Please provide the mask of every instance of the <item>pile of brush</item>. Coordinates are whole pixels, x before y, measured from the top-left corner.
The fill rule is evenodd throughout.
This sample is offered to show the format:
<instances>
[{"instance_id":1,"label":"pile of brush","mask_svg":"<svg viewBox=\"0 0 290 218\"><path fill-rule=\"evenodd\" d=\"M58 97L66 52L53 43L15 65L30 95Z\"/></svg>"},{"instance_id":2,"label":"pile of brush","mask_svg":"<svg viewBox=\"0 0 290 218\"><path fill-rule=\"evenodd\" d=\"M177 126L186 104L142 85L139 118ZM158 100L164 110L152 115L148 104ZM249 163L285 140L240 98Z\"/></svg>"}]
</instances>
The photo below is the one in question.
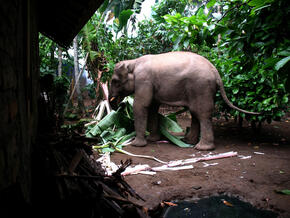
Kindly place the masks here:
<instances>
[{"instance_id":1,"label":"pile of brush","mask_svg":"<svg viewBox=\"0 0 290 218\"><path fill-rule=\"evenodd\" d=\"M46 136L40 136L38 149L33 163L34 169L33 178L34 186L33 207L34 205L33 215L39 214L40 217L146 217L146 210L141 206L134 203L129 200L129 196L134 198L143 200L122 178L121 174L132 162L128 160L111 176L106 176L100 164L96 162L91 148L88 144L86 139L80 136L64 135L57 135Z\"/></svg>"}]
</instances>

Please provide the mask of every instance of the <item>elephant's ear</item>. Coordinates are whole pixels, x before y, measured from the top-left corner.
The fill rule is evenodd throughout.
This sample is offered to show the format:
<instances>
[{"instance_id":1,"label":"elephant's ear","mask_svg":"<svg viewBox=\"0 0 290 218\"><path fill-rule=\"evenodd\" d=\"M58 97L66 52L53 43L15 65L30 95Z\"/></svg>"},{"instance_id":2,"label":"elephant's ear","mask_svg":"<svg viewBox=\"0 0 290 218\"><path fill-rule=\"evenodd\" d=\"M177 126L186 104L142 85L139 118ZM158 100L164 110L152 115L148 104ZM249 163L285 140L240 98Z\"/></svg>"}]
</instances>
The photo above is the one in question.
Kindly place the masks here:
<instances>
[{"instance_id":1,"label":"elephant's ear","mask_svg":"<svg viewBox=\"0 0 290 218\"><path fill-rule=\"evenodd\" d=\"M133 73L135 66L133 61L127 61L126 63L127 69L129 74Z\"/></svg>"},{"instance_id":2,"label":"elephant's ear","mask_svg":"<svg viewBox=\"0 0 290 218\"><path fill-rule=\"evenodd\" d=\"M115 72L118 76L120 81L124 81L127 80L128 76L128 71L126 63L124 61L120 61L122 62L117 63L115 67Z\"/></svg>"}]
</instances>

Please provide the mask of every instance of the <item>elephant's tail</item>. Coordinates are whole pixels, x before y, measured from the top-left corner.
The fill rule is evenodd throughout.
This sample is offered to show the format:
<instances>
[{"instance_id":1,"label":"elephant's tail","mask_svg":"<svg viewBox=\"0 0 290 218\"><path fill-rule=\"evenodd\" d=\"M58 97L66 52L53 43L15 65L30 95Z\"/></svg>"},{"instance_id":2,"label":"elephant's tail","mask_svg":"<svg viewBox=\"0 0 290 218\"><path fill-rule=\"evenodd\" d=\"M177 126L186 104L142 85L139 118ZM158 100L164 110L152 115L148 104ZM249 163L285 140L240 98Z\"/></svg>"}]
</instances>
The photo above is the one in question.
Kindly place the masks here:
<instances>
[{"instance_id":1,"label":"elephant's tail","mask_svg":"<svg viewBox=\"0 0 290 218\"><path fill-rule=\"evenodd\" d=\"M216 76L216 81L218 86L221 93L221 95L223 99L229 107L230 107L238 111L249 114L255 115L259 115L262 113L256 112L252 112L241 109L231 103L227 97L224 87L222 80L217 70L215 70Z\"/></svg>"}]
</instances>

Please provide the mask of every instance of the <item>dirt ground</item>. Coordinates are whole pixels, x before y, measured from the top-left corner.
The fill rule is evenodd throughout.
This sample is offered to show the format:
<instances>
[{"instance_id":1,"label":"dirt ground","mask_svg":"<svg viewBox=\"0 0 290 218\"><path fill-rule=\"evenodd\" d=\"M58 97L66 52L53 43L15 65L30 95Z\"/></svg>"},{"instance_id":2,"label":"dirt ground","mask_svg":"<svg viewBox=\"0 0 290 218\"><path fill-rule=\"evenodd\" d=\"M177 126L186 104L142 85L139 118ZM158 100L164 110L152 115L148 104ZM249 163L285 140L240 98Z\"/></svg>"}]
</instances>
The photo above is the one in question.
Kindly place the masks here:
<instances>
[{"instance_id":1,"label":"dirt ground","mask_svg":"<svg viewBox=\"0 0 290 218\"><path fill-rule=\"evenodd\" d=\"M232 196L238 197L242 200L250 203L256 207L274 211L280 214L280 217L290 217L290 195L284 195L276 193L275 190L279 190L290 189L290 117L280 122L274 122L270 124L263 124L260 133L255 133L246 122L241 129L234 120L226 121L222 119L213 121L214 123L215 140L216 148L212 153L221 153L231 151L237 151L238 155L251 156L248 160L237 157L208 161L205 163L218 163L217 165L204 167L204 163L200 162L194 164L194 168L180 171L172 171L158 172L155 176L147 175L129 175L124 178L146 202L138 201L138 203L148 208L153 208L162 201L169 201L179 199L196 199L214 195L225 194ZM152 143L145 147L139 148L128 146L123 149L135 154L150 155L166 161L191 158L193 153L197 157L210 152L200 152L192 148L180 148L172 144L160 144ZM155 161L142 158L130 157L133 161L133 165L142 164L148 164L151 166L156 166L163 165ZM117 164L129 158L127 155L115 152L112 156L112 161ZM185 128L190 126L190 119L185 117L178 120L180 125ZM253 152L261 152L256 154Z\"/></svg>"}]
</instances>

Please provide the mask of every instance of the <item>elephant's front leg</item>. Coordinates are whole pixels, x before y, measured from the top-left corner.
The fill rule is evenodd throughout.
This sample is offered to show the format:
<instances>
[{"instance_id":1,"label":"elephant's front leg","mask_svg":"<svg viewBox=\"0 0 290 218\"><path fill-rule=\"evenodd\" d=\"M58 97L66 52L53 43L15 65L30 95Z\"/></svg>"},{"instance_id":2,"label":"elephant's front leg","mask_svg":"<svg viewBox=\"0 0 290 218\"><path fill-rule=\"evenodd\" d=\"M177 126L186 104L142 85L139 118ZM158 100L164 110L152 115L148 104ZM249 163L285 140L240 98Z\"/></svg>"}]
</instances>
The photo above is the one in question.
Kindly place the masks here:
<instances>
[{"instance_id":1,"label":"elephant's front leg","mask_svg":"<svg viewBox=\"0 0 290 218\"><path fill-rule=\"evenodd\" d=\"M147 126L148 114L148 109L151 103L152 99L152 88L148 85L141 85L143 86L138 86L135 88L135 92L133 108L134 118L134 123L136 134L136 136L134 140L131 144L131 145L141 147L141 146L145 146L147 143L147 141L145 137L145 134Z\"/></svg>"}]
</instances>

